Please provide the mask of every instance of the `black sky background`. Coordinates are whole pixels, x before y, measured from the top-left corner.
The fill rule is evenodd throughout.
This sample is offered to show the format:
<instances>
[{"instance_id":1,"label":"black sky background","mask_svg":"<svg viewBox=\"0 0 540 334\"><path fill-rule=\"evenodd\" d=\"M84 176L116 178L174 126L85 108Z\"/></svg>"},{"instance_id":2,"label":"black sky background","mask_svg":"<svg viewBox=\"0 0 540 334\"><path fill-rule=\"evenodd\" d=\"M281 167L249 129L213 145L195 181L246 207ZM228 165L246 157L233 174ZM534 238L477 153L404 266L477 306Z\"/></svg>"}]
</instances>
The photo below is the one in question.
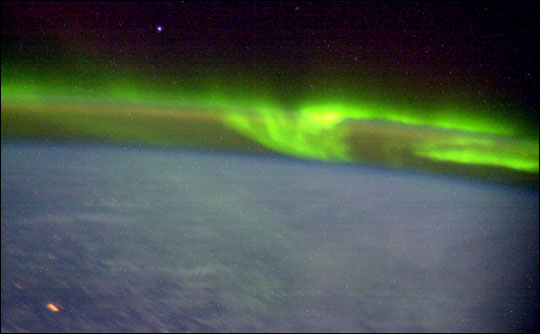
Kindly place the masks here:
<instances>
[{"instance_id":1,"label":"black sky background","mask_svg":"<svg viewBox=\"0 0 540 334\"><path fill-rule=\"evenodd\" d=\"M474 100L486 99L506 106L530 122L538 122L538 50L539 10L538 2L473 1L469 2L352 2L2 2L2 67L24 63L36 66L56 66L77 59L77 70L91 70L93 66L109 71L126 70L167 75L210 70L244 78L258 77L273 83L277 90L294 92L318 77L332 77L351 85L355 81L411 95L419 94L423 98L435 98L463 94ZM163 33L156 32L157 25L163 26Z\"/></svg>"}]
</instances>

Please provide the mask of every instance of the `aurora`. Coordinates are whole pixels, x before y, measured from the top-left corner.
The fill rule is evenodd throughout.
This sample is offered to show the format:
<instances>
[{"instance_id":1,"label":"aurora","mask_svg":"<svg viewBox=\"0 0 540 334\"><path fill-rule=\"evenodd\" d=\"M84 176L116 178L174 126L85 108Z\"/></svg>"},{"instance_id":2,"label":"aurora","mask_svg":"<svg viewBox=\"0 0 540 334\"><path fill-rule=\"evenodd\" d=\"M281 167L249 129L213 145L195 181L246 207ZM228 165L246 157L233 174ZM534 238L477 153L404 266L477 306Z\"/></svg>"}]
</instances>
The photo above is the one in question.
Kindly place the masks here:
<instances>
[{"instance_id":1,"label":"aurora","mask_svg":"<svg viewBox=\"0 0 540 334\"><path fill-rule=\"evenodd\" d=\"M184 117L181 122L192 122L185 115L198 115L197 118L218 123L245 138L275 152L296 157L328 161L349 162L364 162L394 166L405 166L410 159L427 159L434 162L445 162L469 165L486 165L538 174L539 167L538 139L523 135L525 127L516 121L491 115L486 117L455 106L433 110L421 105L398 106L370 99L353 98L349 101L330 97L327 101L321 101L314 96L286 106L269 93L254 95L250 90L220 83L218 79L194 89L176 88L156 88L135 77L128 78L117 75L99 79L92 84L74 84L68 80L63 81L6 73L2 78L2 137L31 135L23 132L30 131L39 137L39 129L28 130L33 127L25 117L29 113L39 118L40 113L48 114L46 122L71 130L72 138L94 138L91 140L174 146L182 146L182 142L176 142L173 136L161 133L152 121L145 125L141 120L159 117L164 123L170 118ZM107 113L108 120L104 122L93 118ZM369 134L371 142L355 140ZM55 137L55 133L48 133L48 137ZM139 121L132 121L135 114ZM405 154L406 158L395 159ZM373 152L378 146L380 151Z\"/></svg>"}]
</instances>

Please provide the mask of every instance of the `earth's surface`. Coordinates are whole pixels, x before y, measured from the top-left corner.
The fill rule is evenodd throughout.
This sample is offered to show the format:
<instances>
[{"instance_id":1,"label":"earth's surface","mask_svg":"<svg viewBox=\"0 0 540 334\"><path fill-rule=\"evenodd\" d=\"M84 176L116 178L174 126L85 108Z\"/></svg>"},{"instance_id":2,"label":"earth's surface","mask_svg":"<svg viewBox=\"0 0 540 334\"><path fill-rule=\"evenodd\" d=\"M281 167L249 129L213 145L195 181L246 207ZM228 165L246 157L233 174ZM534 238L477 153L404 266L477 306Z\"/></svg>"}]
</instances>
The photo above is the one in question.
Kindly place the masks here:
<instances>
[{"instance_id":1,"label":"earth's surface","mask_svg":"<svg viewBox=\"0 0 540 334\"><path fill-rule=\"evenodd\" d=\"M538 331L539 245L539 197L536 191L439 176L349 165L323 164L274 157L142 148L1 142L1 231L2 331L410 331Z\"/></svg>"}]
</instances>

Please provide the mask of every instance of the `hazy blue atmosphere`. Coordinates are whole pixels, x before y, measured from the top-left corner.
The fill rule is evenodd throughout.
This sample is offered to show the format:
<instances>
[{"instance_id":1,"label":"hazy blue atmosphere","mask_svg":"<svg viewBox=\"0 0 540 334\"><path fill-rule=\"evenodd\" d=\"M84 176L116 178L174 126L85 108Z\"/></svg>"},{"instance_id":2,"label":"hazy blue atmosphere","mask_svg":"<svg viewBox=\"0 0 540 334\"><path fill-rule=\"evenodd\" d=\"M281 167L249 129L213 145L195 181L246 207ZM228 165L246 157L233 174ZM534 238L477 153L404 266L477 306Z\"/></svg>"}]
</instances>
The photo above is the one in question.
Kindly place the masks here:
<instances>
[{"instance_id":1,"label":"hazy blue atmosphere","mask_svg":"<svg viewBox=\"0 0 540 334\"><path fill-rule=\"evenodd\" d=\"M420 331L538 331L539 193L510 187L431 175L349 165L315 163L279 157L125 147L13 142L1 141L2 331ZM45 306L52 302L60 311L53 312Z\"/></svg>"}]
</instances>

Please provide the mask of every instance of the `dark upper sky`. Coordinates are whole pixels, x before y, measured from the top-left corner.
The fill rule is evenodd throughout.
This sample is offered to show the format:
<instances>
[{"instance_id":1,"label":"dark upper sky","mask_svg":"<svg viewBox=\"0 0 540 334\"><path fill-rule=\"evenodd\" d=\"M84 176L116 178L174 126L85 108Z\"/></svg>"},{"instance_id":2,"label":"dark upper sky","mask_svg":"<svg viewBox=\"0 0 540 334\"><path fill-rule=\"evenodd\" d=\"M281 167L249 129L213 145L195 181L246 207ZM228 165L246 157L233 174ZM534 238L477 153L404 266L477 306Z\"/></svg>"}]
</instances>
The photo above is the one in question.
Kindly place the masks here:
<instances>
[{"instance_id":1,"label":"dark upper sky","mask_svg":"<svg viewBox=\"0 0 540 334\"><path fill-rule=\"evenodd\" d=\"M484 2L355 2L100 2L2 2L2 64L23 59L46 64L77 58L111 69L123 67L143 71L157 71L180 72L202 67L214 67L221 71L265 73L284 76L283 80L320 73L341 76L363 76L406 86L419 86L433 92L462 88L480 99L486 94L502 96L504 101L528 107L537 116L539 7L537 1L508 3L502 1ZM160 33L157 26L164 27Z\"/></svg>"}]
</instances>

